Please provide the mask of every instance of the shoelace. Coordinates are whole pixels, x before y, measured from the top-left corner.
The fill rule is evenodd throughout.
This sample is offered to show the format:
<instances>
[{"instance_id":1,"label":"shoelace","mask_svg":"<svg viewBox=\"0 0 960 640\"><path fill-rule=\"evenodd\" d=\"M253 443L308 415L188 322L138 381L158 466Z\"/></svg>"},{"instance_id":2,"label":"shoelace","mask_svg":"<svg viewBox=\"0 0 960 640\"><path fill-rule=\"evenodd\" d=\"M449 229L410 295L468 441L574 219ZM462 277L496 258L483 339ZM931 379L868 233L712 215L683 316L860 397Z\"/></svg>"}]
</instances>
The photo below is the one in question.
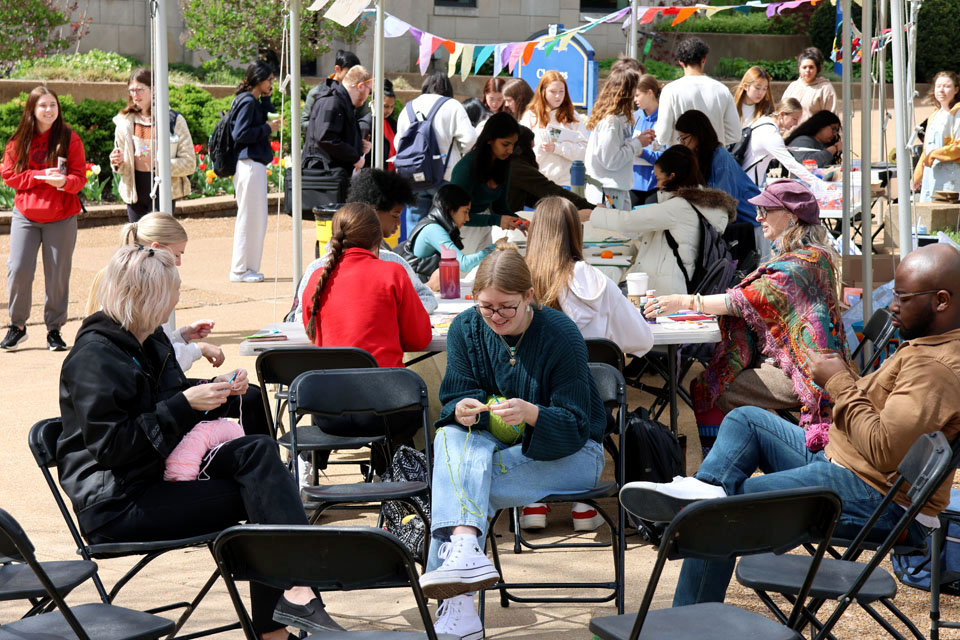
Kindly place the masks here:
<instances>
[{"instance_id":1,"label":"shoelace","mask_svg":"<svg viewBox=\"0 0 960 640\"><path fill-rule=\"evenodd\" d=\"M446 560L450 553L453 545L448 541L441 543L438 549L438 557L442 560ZM444 605L446 602L444 600Z\"/></svg>"}]
</instances>

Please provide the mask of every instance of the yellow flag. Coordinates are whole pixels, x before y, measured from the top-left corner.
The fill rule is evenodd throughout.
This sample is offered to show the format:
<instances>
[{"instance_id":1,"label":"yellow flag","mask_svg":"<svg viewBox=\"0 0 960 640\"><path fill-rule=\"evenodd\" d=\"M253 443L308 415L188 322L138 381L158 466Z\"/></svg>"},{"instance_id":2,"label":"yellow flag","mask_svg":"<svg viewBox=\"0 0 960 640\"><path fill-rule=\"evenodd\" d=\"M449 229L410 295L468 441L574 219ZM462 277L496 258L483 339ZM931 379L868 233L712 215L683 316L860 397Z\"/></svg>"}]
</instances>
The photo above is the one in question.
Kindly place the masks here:
<instances>
[{"instance_id":1,"label":"yellow flag","mask_svg":"<svg viewBox=\"0 0 960 640\"><path fill-rule=\"evenodd\" d=\"M449 55L448 66L448 77L452 77L456 71L456 64L462 54L463 48L463 44L456 41L454 51Z\"/></svg>"}]
</instances>

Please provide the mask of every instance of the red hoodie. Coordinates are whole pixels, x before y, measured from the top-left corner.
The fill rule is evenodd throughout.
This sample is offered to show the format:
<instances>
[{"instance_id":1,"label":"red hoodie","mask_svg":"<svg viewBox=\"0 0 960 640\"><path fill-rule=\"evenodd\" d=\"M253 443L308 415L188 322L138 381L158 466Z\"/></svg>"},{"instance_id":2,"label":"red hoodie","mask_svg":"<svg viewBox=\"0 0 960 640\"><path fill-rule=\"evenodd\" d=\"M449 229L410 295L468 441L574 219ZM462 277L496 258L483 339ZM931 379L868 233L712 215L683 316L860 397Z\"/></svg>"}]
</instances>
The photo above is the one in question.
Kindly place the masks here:
<instances>
[{"instance_id":1,"label":"red hoodie","mask_svg":"<svg viewBox=\"0 0 960 640\"><path fill-rule=\"evenodd\" d=\"M7 185L16 190L15 209L32 222L45 223L60 221L78 214L81 210L81 204L77 195L86 184L86 164L84 147L78 135L71 130L68 161L68 173L65 184L60 190L33 176L44 173L49 165L46 161L48 148L49 130L45 133L33 136L27 170L15 173L16 154L16 142L12 140L6 146L0 172L0 176Z\"/></svg>"}]
</instances>

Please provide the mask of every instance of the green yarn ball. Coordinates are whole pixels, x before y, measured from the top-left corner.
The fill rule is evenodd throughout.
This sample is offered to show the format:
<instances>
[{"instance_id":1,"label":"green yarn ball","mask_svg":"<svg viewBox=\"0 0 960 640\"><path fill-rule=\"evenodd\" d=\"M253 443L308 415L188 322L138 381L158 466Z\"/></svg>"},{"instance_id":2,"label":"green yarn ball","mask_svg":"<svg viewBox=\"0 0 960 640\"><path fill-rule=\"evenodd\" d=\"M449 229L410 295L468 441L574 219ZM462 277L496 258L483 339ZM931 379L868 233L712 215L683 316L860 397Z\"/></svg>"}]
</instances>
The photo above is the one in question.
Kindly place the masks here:
<instances>
[{"instance_id":1,"label":"green yarn ball","mask_svg":"<svg viewBox=\"0 0 960 640\"><path fill-rule=\"evenodd\" d=\"M522 422L516 426L507 424L501 417L489 412L488 417L488 429L492 435L505 444L510 445L516 444L522 437L526 423ZM505 402L506 398L502 396L490 396L486 404L493 405L499 402Z\"/></svg>"}]
</instances>

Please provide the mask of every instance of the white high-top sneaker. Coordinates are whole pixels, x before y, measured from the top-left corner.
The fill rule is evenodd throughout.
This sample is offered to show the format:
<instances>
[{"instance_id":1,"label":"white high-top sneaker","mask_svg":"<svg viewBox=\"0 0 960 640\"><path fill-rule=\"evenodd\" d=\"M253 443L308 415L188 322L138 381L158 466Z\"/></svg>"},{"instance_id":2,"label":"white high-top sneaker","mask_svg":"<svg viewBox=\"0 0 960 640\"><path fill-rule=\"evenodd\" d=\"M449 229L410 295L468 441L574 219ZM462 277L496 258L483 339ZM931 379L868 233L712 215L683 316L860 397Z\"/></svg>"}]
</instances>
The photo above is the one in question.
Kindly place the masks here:
<instances>
[{"instance_id":1,"label":"white high-top sneaker","mask_svg":"<svg viewBox=\"0 0 960 640\"><path fill-rule=\"evenodd\" d=\"M438 617L434 627L437 634L449 634L464 640L481 640L485 637L482 623L474 607L473 600L473 594L464 594L444 600L438 609Z\"/></svg>"},{"instance_id":2,"label":"white high-top sneaker","mask_svg":"<svg viewBox=\"0 0 960 640\"><path fill-rule=\"evenodd\" d=\"M451 541L441 545L438 551L439 557L444 559L443 564L435 570L422 574L419 581L424 594L427 598L445 600L462 594L491 586L499 581L500 575L479 546L476 536L465 534L451 536Z\"/></svg>"}]
</instances>

